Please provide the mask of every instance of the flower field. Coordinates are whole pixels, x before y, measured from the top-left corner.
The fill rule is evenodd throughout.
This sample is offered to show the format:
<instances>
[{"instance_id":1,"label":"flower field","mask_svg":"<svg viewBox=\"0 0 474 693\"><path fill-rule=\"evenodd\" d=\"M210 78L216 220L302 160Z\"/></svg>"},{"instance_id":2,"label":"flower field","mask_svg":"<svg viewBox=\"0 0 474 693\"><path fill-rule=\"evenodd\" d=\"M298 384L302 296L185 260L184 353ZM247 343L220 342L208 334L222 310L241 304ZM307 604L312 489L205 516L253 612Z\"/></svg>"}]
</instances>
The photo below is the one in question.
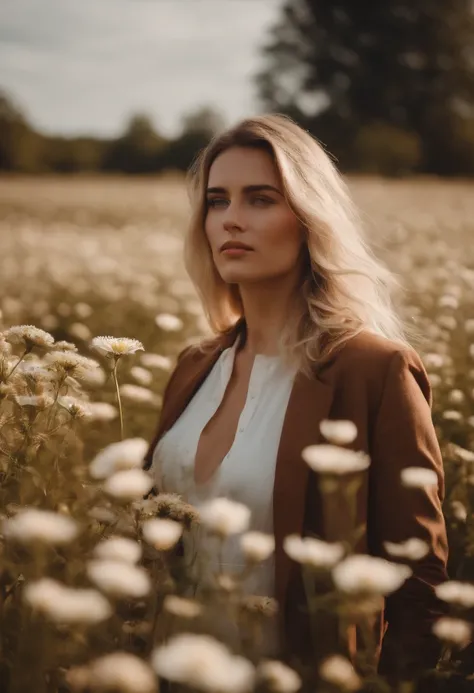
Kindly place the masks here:
<instances>
[{"instance_id":1,"label":"flower field","mask_svg":"<svg viewBox=\"0 0 474 693\"><path fill-rule=\"evenodd\" d=\"M199 524L219 541L240 532L249 571L273 551L272 538L247 531L246 509L221 498L200 514L178 497L163 494L143 500L153 484L140 465L158 421L163 391L179 350L208 331L197 296L183 269L180 251L189 210L182 179L172 176L163 178L16 178L0 179L0 691L7 693L54 693L74 691L122 691L152 693L171 680L173 689L242 693L256 690L292 693L305 687L304 673L280 661L259 659L258 648L263 625L277 607L273 600L245 595L238 575L218 574L214 588L201 599L184 596L188 578L172 548ZM338 653L320 664L312 691L400 691L471 691L474 656L471 643L474 613L474 186L471 182L400 181L360 178L349 181L375 251L397 274L403 289L395 299L400 312L415 326L420 336L415 346L424 360L433 387L433 416L444 458L447 488L444 508L450 538L450 579L437 594L449 605L449 615L436 625L436 635L445 645L441 663L421 681L398 681L393 689L369 672L366 680ZM415 540L389 548L395 562L380 564L376 558L347 555L345 547L294 536L286 538L285 549L308 573L327 571L343 606L360 599L358 618L367 614L409 575L403 559L422 557L424 548ZM315 469L341 464L341 472L362 473L369 463L342 447L354 435L349 423L324 423L325 450L308 450L305 460ZM207 627L219 609L243 624L246 635L238 652L212 636ZM434 483L415 470L408 472L403 482L409 487Z\"/></svg>"}]
</instances>

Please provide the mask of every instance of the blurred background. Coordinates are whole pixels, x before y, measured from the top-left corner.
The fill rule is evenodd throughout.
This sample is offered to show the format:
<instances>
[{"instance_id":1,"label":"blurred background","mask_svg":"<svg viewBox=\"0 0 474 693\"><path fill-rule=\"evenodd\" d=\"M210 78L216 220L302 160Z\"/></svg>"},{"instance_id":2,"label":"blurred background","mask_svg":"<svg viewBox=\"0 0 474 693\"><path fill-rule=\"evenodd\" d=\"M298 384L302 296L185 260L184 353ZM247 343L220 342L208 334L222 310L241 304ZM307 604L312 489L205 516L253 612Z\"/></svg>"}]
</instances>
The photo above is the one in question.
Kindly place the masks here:
<instances>
[{"instance_id":1,"label":"blurred background","mask_svg":"<svg viewBox=\"0 0 474 693\"><path fill-rule=\"evenodd\" d=\"M33 174L97 172L139 174L186 169L196 152L218 131L245 116L264 111L287 112L322 141L343 170L397 176L420 174L467 176L474 175L474 14L472 0L383 0L328 0L80 0L2 0L0 35L0 171Z\"/></svg>"}]
</instances>

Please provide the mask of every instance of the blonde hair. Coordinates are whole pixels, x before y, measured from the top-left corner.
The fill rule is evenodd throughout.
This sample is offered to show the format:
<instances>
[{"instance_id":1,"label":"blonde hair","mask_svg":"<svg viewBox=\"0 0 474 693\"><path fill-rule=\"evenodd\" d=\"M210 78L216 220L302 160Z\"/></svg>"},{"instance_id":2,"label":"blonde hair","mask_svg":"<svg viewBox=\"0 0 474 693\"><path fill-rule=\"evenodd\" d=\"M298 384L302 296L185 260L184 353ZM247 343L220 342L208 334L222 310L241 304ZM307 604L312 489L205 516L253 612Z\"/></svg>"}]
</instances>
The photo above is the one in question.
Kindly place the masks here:
<instances>
[{"instance_id":1,"label":"blonde hair","mask_svg":"<svg viewBox=\"0 0 474 693\"><path fill-rule=\"evenodd\" d=\"M316 139L287 116L279 114L267 114L245 119L233 127L214 137L195 159L187 175L192 212L184 243L184 264L201 301L205 316L214 335L220 335L230 330L244 313L238 285L225 283L218 273L204 229L207 208L206 191L210 168L215 159L226 150L235 146L262 149L270 154L279 173L287 202L305 229L306 242L301 281L294 296L294 308L286 321L280 347L285 358L309 375L315 367L324 363L333 351L362 330L367 330L407 346L407 330L393 308L391 295L393 290L402 288L393 273L374 256L363 236L360 218L344 181L329 157ZM210 341L206 338L198 345L205 350Z\"/></svg>"}]
</instances>

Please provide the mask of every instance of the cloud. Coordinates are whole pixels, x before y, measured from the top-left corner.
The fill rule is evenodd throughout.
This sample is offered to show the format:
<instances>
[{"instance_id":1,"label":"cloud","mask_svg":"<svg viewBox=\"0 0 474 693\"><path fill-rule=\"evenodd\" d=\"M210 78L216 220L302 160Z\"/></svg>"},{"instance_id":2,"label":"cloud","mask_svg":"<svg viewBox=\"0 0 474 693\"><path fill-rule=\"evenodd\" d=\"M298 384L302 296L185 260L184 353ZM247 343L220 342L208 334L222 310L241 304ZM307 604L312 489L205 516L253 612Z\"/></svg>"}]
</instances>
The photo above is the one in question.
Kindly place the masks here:
<instances>
[{"instance_id":1,"label":"cloud","mask_svg":"<svg viewBox=\"0 0 474 693\"><path fill-rule=\"evenodd\" d=\"M135 111L148 112L163 132L174 135L179 129L181 114L204 104L216 105L228 120L232 121L256 110L251 79L259 63L258 48L264 40L267 28L277 17L282 0L80 0L3 0L2 23L0 30L0 85L9 91L35 124L50 131L116 134L123 128L125 119Z\"/></svg>"}]
</instances>

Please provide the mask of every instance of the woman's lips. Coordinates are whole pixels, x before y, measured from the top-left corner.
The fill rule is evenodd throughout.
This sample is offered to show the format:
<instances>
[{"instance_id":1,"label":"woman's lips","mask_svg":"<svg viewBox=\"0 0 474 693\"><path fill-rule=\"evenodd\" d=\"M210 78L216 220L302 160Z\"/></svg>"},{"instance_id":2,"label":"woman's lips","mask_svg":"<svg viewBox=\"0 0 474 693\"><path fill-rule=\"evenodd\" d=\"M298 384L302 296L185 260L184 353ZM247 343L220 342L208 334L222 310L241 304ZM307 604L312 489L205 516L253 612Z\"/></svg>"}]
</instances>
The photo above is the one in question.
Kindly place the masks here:
<instances>
[{"instance_id":1,"label":"woman's lips","mask_svg":"<svg viewBox=\"0 0 474 693\"><path fill-rule=\"evenodd\" d=\"M231 256L239 256L252 251L249 249L243 248L239 248L233 247L235 248L227 248L222 251L223 254Z\"/></svg>"}]
</instances>

